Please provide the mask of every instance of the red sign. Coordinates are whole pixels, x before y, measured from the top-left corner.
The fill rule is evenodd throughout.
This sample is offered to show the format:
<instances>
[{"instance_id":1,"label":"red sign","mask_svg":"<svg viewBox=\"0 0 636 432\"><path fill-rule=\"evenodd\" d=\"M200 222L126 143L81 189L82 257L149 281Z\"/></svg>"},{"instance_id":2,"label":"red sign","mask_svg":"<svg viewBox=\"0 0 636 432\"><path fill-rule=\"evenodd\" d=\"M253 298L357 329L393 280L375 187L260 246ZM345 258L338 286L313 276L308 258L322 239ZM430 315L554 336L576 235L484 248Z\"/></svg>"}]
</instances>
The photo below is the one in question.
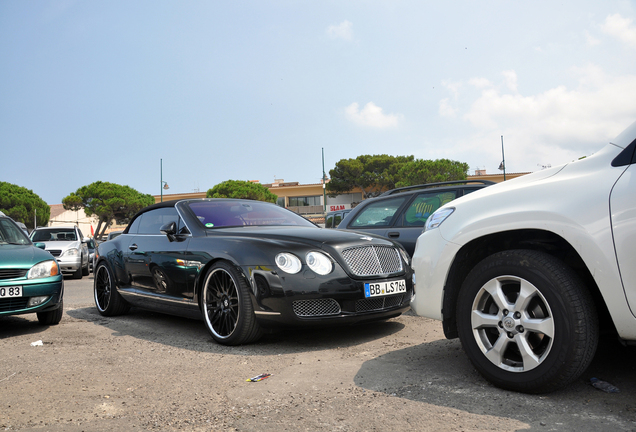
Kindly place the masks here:
<instances>
[{"instance_id":1,"label":"red sign","mask_svg":"<svg viewBox=\"0 0 636 432\"><path fill-rule=\"evenodd\" d=\"M331 205L330 207L330 211L334 211L343 210L345 209L345 205Z\"/></svg>"}]
</instances>

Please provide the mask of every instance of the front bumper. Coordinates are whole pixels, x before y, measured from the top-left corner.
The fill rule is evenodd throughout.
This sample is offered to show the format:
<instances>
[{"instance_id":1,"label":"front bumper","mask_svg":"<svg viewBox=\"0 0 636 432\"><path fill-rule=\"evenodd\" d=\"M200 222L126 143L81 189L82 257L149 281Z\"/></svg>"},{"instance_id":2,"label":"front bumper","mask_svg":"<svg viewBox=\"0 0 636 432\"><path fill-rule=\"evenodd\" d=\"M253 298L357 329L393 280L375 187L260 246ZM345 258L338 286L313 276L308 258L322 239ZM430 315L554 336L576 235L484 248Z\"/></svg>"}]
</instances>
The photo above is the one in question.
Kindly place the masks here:
<instances>
[{"instance_id":1,"label":"front bumper","mask_svg":"<svg viewBox=\"0 0 636 432\"><path fill-rule=\"evenodd\" d=\"M1 281L0 287L21 286L23 294L21 297L0 298L0 316L13 315L41 312L58 309L60 306L63 298L64 284L62 275L52 277L33 280L13 280L9 281L5 280ZM44 301L34 306L29 306L29 302L32 297L44 297L49 297Z\"/></svg>"},{"instance_id":2,"label":"front bumper","mask_svg":"<svg viewBox=\"0 0 636 432\"><path fill-rule=\"evenodd\" d=\"M82 267L81 257L55 257L59 265L60 269L63 273L73 273Z\"/></svg>"}]
</instances>

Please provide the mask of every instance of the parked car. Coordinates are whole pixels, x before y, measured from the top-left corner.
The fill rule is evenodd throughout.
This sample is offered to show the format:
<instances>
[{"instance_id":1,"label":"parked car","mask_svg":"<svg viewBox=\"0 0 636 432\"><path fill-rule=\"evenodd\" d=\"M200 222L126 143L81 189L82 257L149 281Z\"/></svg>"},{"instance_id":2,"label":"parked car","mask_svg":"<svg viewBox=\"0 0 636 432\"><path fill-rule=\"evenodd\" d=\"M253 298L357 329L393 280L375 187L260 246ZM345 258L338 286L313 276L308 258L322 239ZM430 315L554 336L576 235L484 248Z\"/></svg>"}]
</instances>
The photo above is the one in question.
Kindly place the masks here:
<instances>
[{"instance_id":1,"label":"parked car","mask_svg":"<svg viewBox=\"0 0 636 432\"><path fill-rule=\"evenodd\" d=\"M71 225L67 226L39 227L32 231L30 238L34 242L44 243L45 249L53 255L59 263L60 269L63 273L71 273L74 279L80 279L84 276L89 275L89 254L86 242L81 231L77 226Z\"/></svg>"},{"instance_id":2,"label":"parked car","mask_svg":"<svg viewBox=\"0 0 636 432\"><path fill-rule=\"evenodd\" d=\"M123 231L113 231L109 233L108 233L106 241L111 240L115 238L123 233Z\"/></svg>"},{"instance_id":3,"label":"parked car","mask_svg":"<svg viewBox=\"0 0 636 432\"><path fill-rule=\"evenodd\" d=\"M576 379L586 370L595 353L600 330L611 331L627 344L636 344L636 268L633 264L636 253L636 193L636 122L607 146L590 157L558 167L544 170L493 186L443 206L429 218L424 234L419 237L413 259L417 282L412 308L419 315L441 320L446 338L460 338L463 348L475 367L487 380L502 388L531 393L548 392L566 385Z\"/></svg>"},{"instance_id":4,"label":"parked car","mask_svg":"<svg viewBox=\"0 0 636 432\"><path fill-rule=\"evenodd\" d=\"M95 250L97 247L97 245L94 239L90 238L86 240L86 243L89 255L89 269L91 273L94 269L94 264Z\"/></svg>"},{"instance_id":5,"label":"parked car","mask_svg":"<svg viewBox=\"0 0 636 432\"><path fill-rule=\"evenodd\" d=\"M34 245L20 228L8 217L0 211L0 316L36 313L39 323L43 325L54 325L59 323L63 314L63 278L57 263L50 253L43 250L44 244Z\"/></svg>"},{"instance_id":6,"label":"parked car","mask_svg":"<svg viewBox=\"0 0 636 432\"><path fill-rule=\"evenodd\" d=\"M337 228L338 226L344 218L352 209L342 209L344 210L332 211L327 213L325 217L325 228Z\"/></svg>"},{"instance_id":7,"label":"parked car","mask_svg":"<svg viewBox=\"0 0 636 432\"><path fill-rule=\"evenodd\" d=\"M257 201L224 199L188 199L154 204L140 211L132 220L121 236L99 245L94 282L94 298L99 313L108 316L124 313L133 306L189 317L202 318L213 339L219 343L229 345L248 343L259 339L263 329L283 325L309 326L359 323L395 317L408 310L412 289L412 272L407 254L399 244L379 237L322 229L298 215L274 204Z\"/></svg>"},{"instance_id":8,"label":"parked car","mask_svg":"<svg viewBox=\"0 0 636 432\"><path fill-rule=\"evenodd\" d=\"M27 236L29 235L28 229L24 223L23 222L15 221L14 221L18 227L20 227Z\"/></svg>"},{"instance_id":9,"label":"parked car","mask_svg":"<svg viewBox=\"0 0 636 432\"><path fill-rule=\"evenodd\" d=\"M342 230L352 230L370 233L398 241L412 257L417 239L422 232L426 221L430 215L442 205L463 196L495 183L485 180L464 180L418 185L394 189L386 192L377 197L363 201L348 214L337 227Z\"/></svg>"}]
</instances>

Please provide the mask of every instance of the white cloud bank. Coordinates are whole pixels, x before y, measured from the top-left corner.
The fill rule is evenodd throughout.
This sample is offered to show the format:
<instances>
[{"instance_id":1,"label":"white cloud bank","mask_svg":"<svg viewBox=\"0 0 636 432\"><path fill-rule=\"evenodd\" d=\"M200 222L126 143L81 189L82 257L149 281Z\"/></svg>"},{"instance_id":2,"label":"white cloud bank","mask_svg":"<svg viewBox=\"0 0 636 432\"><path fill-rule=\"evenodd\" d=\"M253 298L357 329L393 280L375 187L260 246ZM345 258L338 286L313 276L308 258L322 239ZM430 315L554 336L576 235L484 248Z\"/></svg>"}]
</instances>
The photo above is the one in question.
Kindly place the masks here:
<instances>
[{"instance_id":1,"label":"white cloud bank","mask_svg":"<svg viewBox=\"0 0 636 432\"><path fill-rule=\"evenodd\" d=\"M326 32L329 37L333 39L341 39L347 41L353 40L353 35L352 22L346 20L341 23L337 25L332 25L327 28Z\"/></svg>"},{"instance_id":2,"label":"white cloud bank","mask_svg":"<svg viewBox=\"0 0 636 432\"><path fill-rule=\"evenodd\" d=\"M633 20L629 18L624 18L619 14L615 14L613 15L609 15L601 26L602 31L616 38L632 48L636 48L636 26L632 25Z\"/></svg>"},{"instance_id":3,"label":"white cloud bank","mask_svg":"<svg viewBox=\"0 0 636 432\"><path fill-rule=\"evenodd\" d=\"M592 154L636 120L636 75L611 76L595 65L589 65L583 68L572 68L571 72L577 77L577 87L570 89L565 86L559 86L534 95L523 95L518 90L516 72L511 70L503 71L499 83L483 78L471 78L466 85L456 82L444 84L451 96L440 100L438 112L441 117L471 125L473 130L469 138L453 145L453 153L463 156L470 154L473 159L470 163L476 166L487 164L494 170L501 159L500 135L505 136L507 166L516 171L534 171L538 165L550 163L554 166Z\"/></svg>"},{"instance_id":4,"label":"white cloud bank","mask_svg":"<svg viewBox=\"0 0 636 432\"><path fill-rule=\"evenodd\" d=\"M384 114L383 109L372 102L367 103L361 111L359 108L359 104L355 102L345 108L345 117L352 122L360 126L363 126L377 128L387 128L396 127L403 116L399 114Z\"/></svg>"}]
</instances>

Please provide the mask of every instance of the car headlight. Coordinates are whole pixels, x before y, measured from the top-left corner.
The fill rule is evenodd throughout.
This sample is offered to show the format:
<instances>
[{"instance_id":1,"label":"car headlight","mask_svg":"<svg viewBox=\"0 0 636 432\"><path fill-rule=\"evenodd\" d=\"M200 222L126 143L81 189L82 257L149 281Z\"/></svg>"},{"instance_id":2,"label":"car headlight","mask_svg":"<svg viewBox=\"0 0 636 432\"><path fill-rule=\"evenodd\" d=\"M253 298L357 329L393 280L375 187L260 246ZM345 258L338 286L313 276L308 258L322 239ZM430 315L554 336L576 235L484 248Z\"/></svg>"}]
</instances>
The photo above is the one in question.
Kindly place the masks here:
<instances>
[{"instance_id":1,"label":"car headlight","mask_svg":"<svg viewBox=\"0 0 636 432\"><path fill-rule=\"evenodd\" d=\"M69 248L60 255L60 257L74 257L79 256L79 250L76 248Z\"/></svg>"},{"instance_id":2,"label":"car headlight","mask_svg":"<svg viewBox=\"0 0 636 432\"><path fill-rule=\"evenodd\" d=\"M426 223L424 232L426 231L437 228L455 211L455 207L449 207L443 208L438 210L430 216Z\"/></svg>"},{"instance_id":3,"label":"car headlight","mask_svg":"<svg viewBox=\"0 0 636 432\"><path fill-rule=\"evenodd\" d=\"M49 261L44 261L35 265L28 271L27 275L27 279L32 279L48 277L55 276L59 274L59 268L57 262L54 260L47 260Z\"/></svg>"},{"instance_id":4,"label":"car headlight","mask_svg":"<svg viewBox=\"0 0 636 432\"><path fill-rule=\"evenodd\" d=\"M408 254L404 249L400 248L399 250L401 255L403 259L407 265L410 265L410 258Z\"/></svg>"},{"instance_id":5,"label":"car headlight","mask_svg":"<svg viewBox=\"0 0 636 432\"><path fill-rule=\"evenodd\" d=\"M301 269L302 265L300 259L294 255L290 253L278 253L275 258L276 265L282 270L287 273L294 274L298 273Z\"/></svg>"},{"instance_id":6,"label":"car headlight","mask_svg":"<svg viewBox=\"0 0 636 432\"><path fill-rule=\"evenodd\" d=\"M327 256L322 253L318 252L309 252L306 256L306 261L311 270L320 275L325 275L330 273L333 269L333 265L331 260Z\"/></svg>"}]
</instances>

